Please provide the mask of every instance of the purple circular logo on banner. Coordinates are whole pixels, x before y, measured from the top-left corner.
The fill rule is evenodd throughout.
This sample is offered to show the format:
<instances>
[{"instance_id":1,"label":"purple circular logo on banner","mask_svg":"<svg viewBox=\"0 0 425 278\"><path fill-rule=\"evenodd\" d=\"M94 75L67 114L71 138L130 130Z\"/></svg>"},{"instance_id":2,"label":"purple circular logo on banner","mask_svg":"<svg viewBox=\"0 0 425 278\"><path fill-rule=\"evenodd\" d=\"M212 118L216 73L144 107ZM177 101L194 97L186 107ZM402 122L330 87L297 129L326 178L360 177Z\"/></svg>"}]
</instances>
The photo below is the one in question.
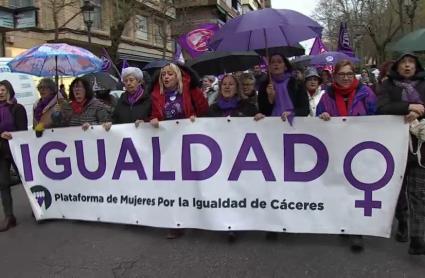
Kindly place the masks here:
<instances>
[{"instance_id":1,"label":"purple circular logo on banner","mask_svg":"<svg viewBox=\"0 0 425 278\"><path fill-rule=\"evenodd\" d=\"M379 143L371 141L367 141L356 145L348 152L344 160L343 171L344 169L344 174L348 182L354 187L360 190L365 192L365 196L364 200L355 200L355 208L364 208L364 216L372 216L372 208L381 208L383 202L379 201L373 200L372 196L372 192L382 188L386 186L391 179L394 173L395 167L394 159L390 152L386 147ZM384 158L386 162L386 170L382 178L375 182L369 183L365 183L360 181L353 175L352 168L352 162L355 156L360 152L367 149L375 150L380 153Z\"/></svg>"}]
</instances>

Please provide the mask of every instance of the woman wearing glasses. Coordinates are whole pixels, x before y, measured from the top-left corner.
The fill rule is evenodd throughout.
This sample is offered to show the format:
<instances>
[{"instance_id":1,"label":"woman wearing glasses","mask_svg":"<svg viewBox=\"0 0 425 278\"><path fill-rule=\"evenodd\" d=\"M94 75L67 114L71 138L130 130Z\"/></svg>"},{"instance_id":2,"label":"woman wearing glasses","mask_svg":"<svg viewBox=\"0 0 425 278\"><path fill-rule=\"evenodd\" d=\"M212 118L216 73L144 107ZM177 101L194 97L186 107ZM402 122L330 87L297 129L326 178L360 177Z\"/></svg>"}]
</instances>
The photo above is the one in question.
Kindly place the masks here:
<instances>
[{"instance_id":1,"label":"woman wearing glasses","mask_svg":"<svg viewBox=\"0 0 425 278\"><path fill-rule=\"evenodd\" d=\"M52 127L52 121L51 116L58 101L62 102L64 98L61 93L57 94L57 87L55 83L52 79L48 78L42 78L37 87L40 95L40 99L34 104L33 111L33 129L48 128Z\"/></svg>"},{"instance_id":2,"label":"woman wearing glasses","mask_svg":"<svg viewBox=\"0 0 425 278\"><path fill-rule=\"evenodd\" d=\"M368 86L361 83L355 78L354 66L349 60L342 60L336 64L334 74L334 81L331 86L328 86L325 93L319 102L315 114L324 120L329 120L333 117L338 116L357 116L374 115L376 110L376 97L372 90Z\"/></svg>"},{"instance_id":3,"label":"woman wearing glasses","mask_svg":"<svg viewBox=\"0 0 425 278\"><path fill-rule=\"evenodd\" d=\"M361 116L374 115L376 111L376 97L372 90L366 85L360 82L355 77L354 66L349 60L342 60L336 64L334 74L334 81L330 87L329 85L320 100L315 113L322 119L326 121L330 120L331 117L348 116ZM351 250L355 252L362 251L364 247L362 235L352 235L349 237L351 245Z\"/></svg>"},{"instance_id":4,"label":"woman wearing glasses","mask_svg":"<svg viewBox=\"0 0 425 278\"><path fill-rule=\"evenodd\" d=\"M106 107L104 104L94 97L90 84L85 79L79 78L74 79L70 86L69 94L70 102L62 105L56 105L55 109L59 113L54 113L52 118L55 126L61 126L65 127L70 126L81 126L83 130L87 130L92 125L96 125L110 123L111 119Z\"/></svg>"}]
</instances>

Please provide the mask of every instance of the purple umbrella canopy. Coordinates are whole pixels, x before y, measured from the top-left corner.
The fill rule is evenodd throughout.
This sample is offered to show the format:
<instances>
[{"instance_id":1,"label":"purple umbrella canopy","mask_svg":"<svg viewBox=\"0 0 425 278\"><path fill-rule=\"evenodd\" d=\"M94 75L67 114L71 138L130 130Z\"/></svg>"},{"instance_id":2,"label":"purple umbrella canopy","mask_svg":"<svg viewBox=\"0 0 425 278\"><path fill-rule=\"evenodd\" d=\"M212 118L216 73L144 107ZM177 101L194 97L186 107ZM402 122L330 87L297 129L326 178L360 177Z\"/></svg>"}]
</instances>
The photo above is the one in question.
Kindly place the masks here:
<instances>
[{"instance_id":1,"label":"purple umbrella canopy","mask_svg":"<svg viewBox=\"0 0 425 278\"><path fill-rule=\"evenodd\" d=\"M310 65L319 66L323 66L330 65L334 66L337 63L342 60L348 60L354 63L355 63L359 62L359 59L355 57L351 57L341 52L335 52L329 51L331 52L324 52L320 54L311 57Z\"/></svg>"},{"instance_id":2,"label":"purple umbrella canopy","mask_svg":"<svg viewBox=\"0 0 425 278\"><path fill-rule=\"evenodd\" d=\"M293 10L268 8L254 11L228 21L214 36L209 44L210 48L219 51L236 51L255 50L275 47L288 46L295 46L298 42L319 36L324 28L311 18Z\"/></svg>"}]
</instances>

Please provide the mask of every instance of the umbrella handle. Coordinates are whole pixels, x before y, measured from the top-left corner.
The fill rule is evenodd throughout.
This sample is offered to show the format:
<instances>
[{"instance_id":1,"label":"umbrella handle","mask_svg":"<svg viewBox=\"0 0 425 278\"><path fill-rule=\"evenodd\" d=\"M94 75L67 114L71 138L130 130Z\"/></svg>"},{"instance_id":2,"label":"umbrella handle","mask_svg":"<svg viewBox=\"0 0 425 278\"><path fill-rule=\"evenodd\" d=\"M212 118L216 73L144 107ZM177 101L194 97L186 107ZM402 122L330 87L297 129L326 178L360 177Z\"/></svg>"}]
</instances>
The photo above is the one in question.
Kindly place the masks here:
<instances>
[{"instance_id":1,"label":"umbrella handle","mask_svg":"<svg viewBox=\"0 0 425 278\"><path fill-rule=\"evenodd\" d=\"M269 52L267 40L266 30L264 28L263 30L265 42L266 58L267 65L267 69L269 81L270 84L272 80L271 78L271 75L269 67Z\"/></svg>"}]
</instances>

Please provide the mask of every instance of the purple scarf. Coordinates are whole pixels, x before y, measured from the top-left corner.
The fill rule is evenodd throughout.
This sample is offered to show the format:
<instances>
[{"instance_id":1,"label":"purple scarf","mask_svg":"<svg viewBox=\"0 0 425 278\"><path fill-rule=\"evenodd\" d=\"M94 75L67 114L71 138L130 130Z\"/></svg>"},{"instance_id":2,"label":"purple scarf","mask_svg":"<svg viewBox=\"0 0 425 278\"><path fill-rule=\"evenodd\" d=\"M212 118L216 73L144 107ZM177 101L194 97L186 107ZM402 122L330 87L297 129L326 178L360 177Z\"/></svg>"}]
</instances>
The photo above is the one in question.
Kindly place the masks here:
<instances>
[{"instance_id":1,"label":"purple scarf","mask_svg":"<svg viewBox=\"0 0 425 278\"><path fill-rule=\"evenodd\" d=\"M218 107L222 110L233 110L237 108L239 103L239 101L237 97L233 97L229 99L226 99L220 95L217 101L217 103Z\"/></svg>"},{"instance_id":2,"label":"purple scarf","mask_svg":"<svg viewBox=\"0 0 425 278\"><path fill-rule=\"evenodd\" d=\"M143 86L141 85L139 85L136 90L137 91L132 94L131 95L128 91L127 94L127 99L130 105L134 105L142 96L144 92Z\"/></svg>"},{"instance_id":3,"label":"purple scarf","mask_svg":"<svg viewBox=\"0 0 425 278\"><path fill-rule=\"evenodd\" d=\"M419 82L419 80L414 81L408 80L400 81L394 80L394 83L397 87L402 88L402 100L408 102L408 103L423 104L423 101L422 101L418 92L415 88L415 87Z\"/></svg>"},{"instance_id":4,"label":"purple scarf","mask_svg":"<svg viewBox=\"0 0 425 278\"><path fill-rule=\"evenodd\" d=\"M275 102L272 113L272 116L281 116L283 112L292 112L288 120L291 126L294 115L293 110L294 112L294 107L289 95L288 88L287 88L291 75L292 74L288 72L281 75L276 76L272 76L272 79L275 91L276 91Z\"/></svg>"},{"instance_id":5,"label":"purple scarf","mask_svg":"<svg viewBox=\"0 0 425 278\"><path fill-rule=\"evenodd\" d=\"M0 102L0 133L1 133L5 131L12 131L15 129L14 120L13 116L10 110L10 104L6 102Z\"/></svg>"},{"instance_id":6,"label":"purple scarf","mask_svg":"<svg viewBox=\"0 0 425 278\"><path fill-rule=\"evenodd\" d=\"M53 94L45 98L39 100L35 108L34 109L34 116L37 122L39 122L40 121L43 114L44 110L47 106L52 100L52 99L57 95Z\"/></svg>"}]
</instances>

